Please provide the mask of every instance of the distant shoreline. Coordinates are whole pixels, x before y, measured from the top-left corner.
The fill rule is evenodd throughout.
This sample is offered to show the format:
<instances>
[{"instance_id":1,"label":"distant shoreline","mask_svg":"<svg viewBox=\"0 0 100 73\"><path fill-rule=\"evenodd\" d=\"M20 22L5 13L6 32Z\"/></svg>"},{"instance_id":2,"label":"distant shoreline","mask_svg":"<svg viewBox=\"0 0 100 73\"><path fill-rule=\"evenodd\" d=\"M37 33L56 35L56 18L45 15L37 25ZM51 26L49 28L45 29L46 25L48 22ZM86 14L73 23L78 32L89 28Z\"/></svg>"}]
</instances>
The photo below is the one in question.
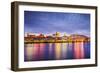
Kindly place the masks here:
<instances>
[{"instance_id":1,"label":"distant shoreline","mask_svg":"<svg viewBox=\"0 0 100 73\"><path fill-rule=\"evenodd\" d=\"M78 41L74 40L74 41L62 40L33 40L31 41L24 41L25 44L32 43L69 43L82 42L91 42L88 40L82 41Z\"/></svg>"}]
</instances>

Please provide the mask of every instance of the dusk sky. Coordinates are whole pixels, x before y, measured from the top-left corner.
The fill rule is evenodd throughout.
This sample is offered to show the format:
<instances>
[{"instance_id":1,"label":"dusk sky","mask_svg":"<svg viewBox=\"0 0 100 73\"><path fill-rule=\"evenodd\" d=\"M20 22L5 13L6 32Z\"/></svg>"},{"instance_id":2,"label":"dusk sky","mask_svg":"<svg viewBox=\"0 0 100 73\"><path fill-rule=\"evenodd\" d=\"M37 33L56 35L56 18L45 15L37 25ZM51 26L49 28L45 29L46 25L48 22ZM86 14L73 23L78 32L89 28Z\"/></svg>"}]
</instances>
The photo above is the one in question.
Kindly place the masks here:
<instances>
[{"instance_id":1,"label":"dusk sky","mask_svg":"<svg viewBox=\"0 0 100 73\"><path fill-rule=\"evenodd\" d=\"M74 34L79 34L83 35L90 36L90 14L75 13L71 13L55 12L47 12L31 11L24 11L24 30L26 34L27 32L34 33L39 33L48 34L52 34L56 32L65 33L69 35Z\"/></svg>"}]
</instances>

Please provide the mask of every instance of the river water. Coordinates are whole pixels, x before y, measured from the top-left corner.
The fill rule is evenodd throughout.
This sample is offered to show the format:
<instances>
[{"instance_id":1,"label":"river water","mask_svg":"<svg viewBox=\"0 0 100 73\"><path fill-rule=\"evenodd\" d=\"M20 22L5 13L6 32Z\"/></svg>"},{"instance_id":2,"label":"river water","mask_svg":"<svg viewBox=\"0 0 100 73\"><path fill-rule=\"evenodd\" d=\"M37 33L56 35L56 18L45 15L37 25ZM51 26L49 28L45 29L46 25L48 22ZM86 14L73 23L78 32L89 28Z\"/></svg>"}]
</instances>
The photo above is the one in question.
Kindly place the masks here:
<instances>
[{"instance_id":1,"label":"river water","mask_svg":"<svg viewBox=\"0 0 100 73\"><path fill-rule=\"evenodd\" d=\"M25 62L30 61L36 61L51 60L61 60L76 59L85 59L90 58L90 42L77 42L73 43L37 43L25 44L24 47L24 60Z\"/></svg>"}]
</instances>

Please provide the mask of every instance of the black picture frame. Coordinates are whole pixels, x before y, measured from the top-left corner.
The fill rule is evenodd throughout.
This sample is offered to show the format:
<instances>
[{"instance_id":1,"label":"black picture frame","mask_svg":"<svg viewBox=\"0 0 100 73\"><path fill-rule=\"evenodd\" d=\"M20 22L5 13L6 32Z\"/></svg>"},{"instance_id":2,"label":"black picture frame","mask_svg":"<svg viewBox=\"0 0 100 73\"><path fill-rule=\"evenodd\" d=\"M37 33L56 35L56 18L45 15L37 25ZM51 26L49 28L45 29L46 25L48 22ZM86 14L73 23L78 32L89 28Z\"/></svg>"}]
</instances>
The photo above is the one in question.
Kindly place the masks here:
<instances>
[{"instance_id":1,"label":"black picture frame","mask_svg":"<svg viewBox=\"0 0 100 73\"><path fill-rule=\"evenodd\" d=\"M95 6L90 6L76 5L61 4L55 4L47 3L43 3L29 2L24 2L14 1L16 2L12 2L11 5L11 70L16 71L23 71L34 70L38 70L53 69L67 68L71 68L84 67L88 67L97 66L97 7ZM90 9L95 11L95 64L91 64L77 65L70 65L58 66L46 67L42 67L28 68L21 68L17 67L20 65L19 64L18 58L19 60L18 56L19 54L18 50L19 51L18 45L19 47L18 43L22 40L19 40L18 35L19 37L19 31L18 30L20 25L19 24L19 18L18 20L19 15L18 10L19 12L19 7L20 5L24 5L25 7L25 5L32 6L32 5L35 6L33 5L40 6L45 6L54 7L58 7L67 8L65 7L72 8L77 8L86 9Z\"/></svg>"}]
</instances>

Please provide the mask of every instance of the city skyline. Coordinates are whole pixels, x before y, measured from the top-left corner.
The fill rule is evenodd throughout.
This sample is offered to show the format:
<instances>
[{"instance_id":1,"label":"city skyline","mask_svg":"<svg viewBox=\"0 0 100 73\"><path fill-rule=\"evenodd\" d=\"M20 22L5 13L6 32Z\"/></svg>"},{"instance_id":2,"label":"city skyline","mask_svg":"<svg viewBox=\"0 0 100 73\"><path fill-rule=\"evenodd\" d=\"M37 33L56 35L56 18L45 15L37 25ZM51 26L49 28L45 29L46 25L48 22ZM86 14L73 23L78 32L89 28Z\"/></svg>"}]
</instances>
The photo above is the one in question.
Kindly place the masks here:
<instances>
[{"instance_id":1,"label":"city skyline","mask_svg":"<svg viewBox=\"0 0 100 73\"><path fill-rule=\"evenodd\" d=\"M39 33L41 34L37 33L25 33L24 37L32 36L36 36L36 37L41 35L46 36L53 36L58 33L59 34L59 38L60 37L66 36L67 37L75 35L73 36L77 35L75 36L79 35L77 36L82 36L90 38L89 36L77 34L72 34L68 35L65 33L63 34L59 32L56 32L52 34L47 34Z\"/></svg>"},{"instance_id":2,"label":"city skyline","mask_svg":"<svg viewBox=\"0 0 100 73\"><path fill-rule=\"evenodd\" d=\"M66 33L67 35L74 34L78 34L83 35L90 36L90 14L70 13L53 12L47 12L31 11L25 11L24 14L24 23L25 28L24 30L26 34L28 32L31 33L41 34L39 33L48 34L52 34L56 32L59 32L63 34Z\"/></svg>"}]
</instances>

